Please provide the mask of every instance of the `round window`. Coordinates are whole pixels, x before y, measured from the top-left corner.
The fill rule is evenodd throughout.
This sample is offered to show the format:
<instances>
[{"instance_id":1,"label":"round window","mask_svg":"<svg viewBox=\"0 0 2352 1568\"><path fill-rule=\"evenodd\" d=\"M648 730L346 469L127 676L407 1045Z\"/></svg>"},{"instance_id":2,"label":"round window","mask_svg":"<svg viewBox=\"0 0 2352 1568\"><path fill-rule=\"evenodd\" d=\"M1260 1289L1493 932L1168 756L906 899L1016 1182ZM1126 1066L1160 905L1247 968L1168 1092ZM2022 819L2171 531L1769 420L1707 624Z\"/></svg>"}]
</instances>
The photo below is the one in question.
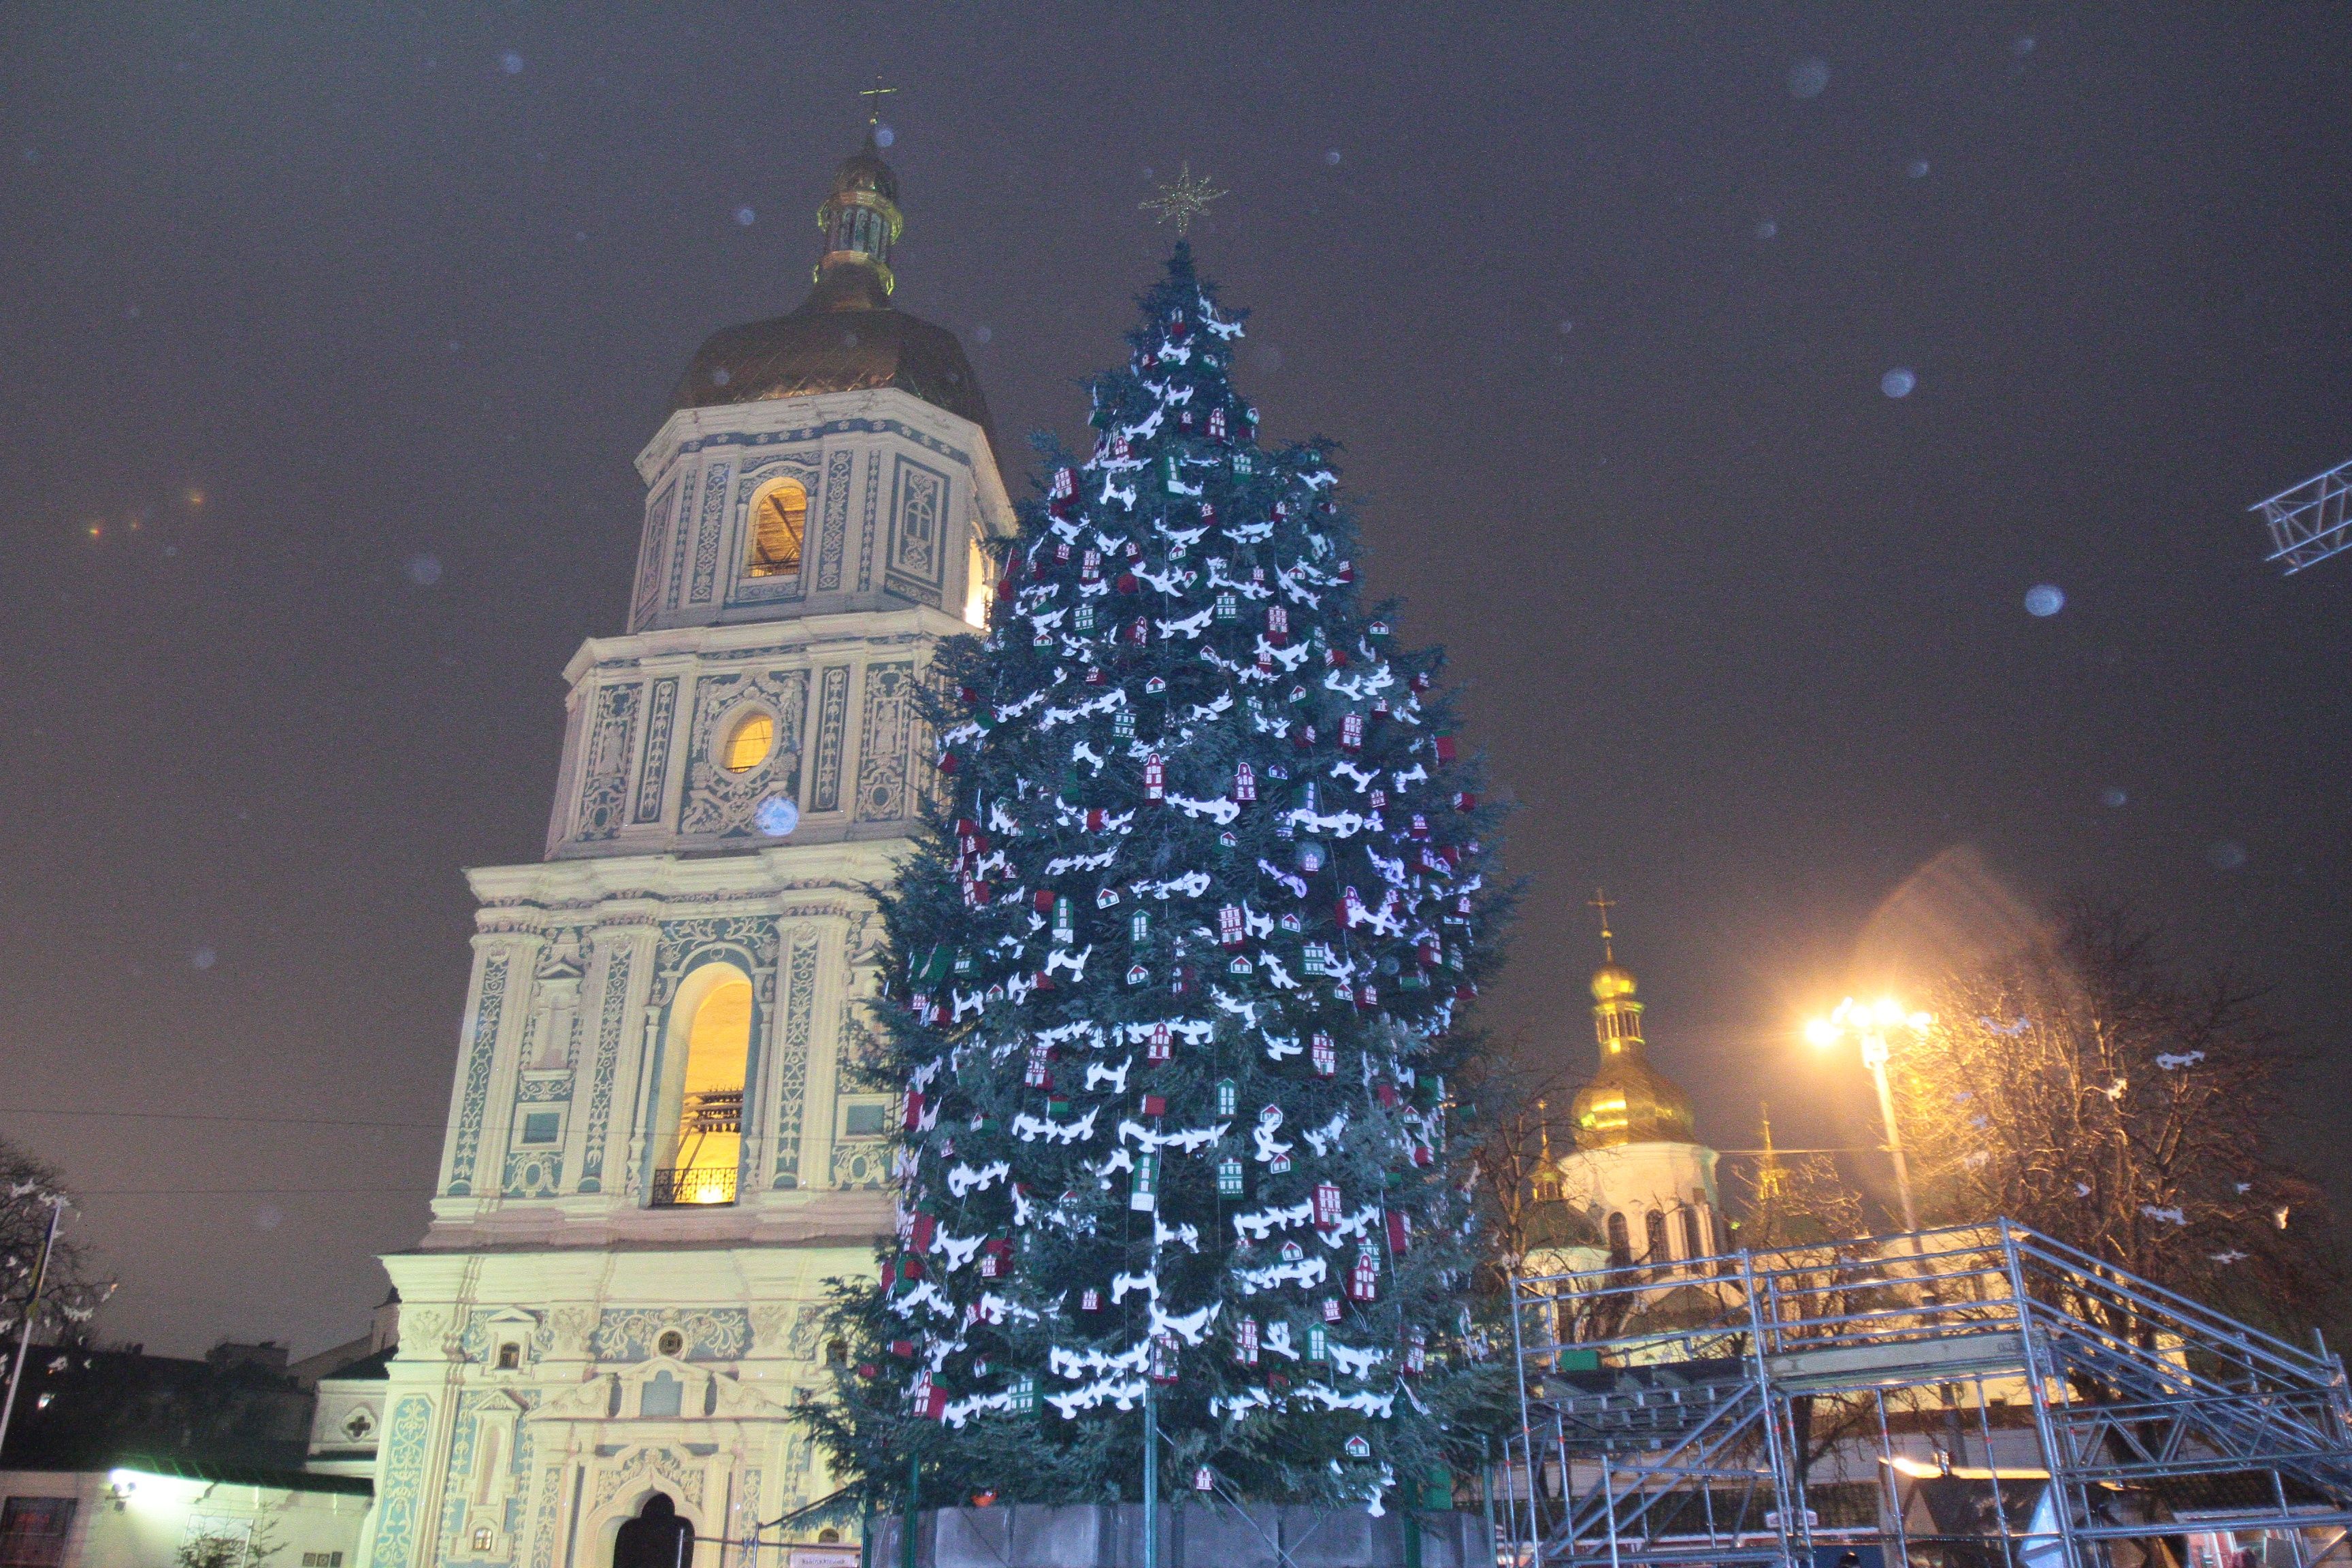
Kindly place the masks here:
<instances>
[{"instance_id":1,"label":"round window","mask_svg":"<svg viewBox=\"0 0 2352 1568\"><path fill-rule=\"evenodd\" d=\"M731 773L746 773L766 761L773 747L775 736L774 718L765 711L754 710L741 718L730 731L722 748L721 765Z\"/></svg>"},{"instance_id":2,"label":"round window","mask_svg":"<svg viewBox=\"0 0 2352 1568\"><path fill-rule=\"evenodd\" d=\"M656 1352L664 1356L676 1357L682 1352L685 1343L682 1333L675 1330L663 1331L656 1341Z\"/></svg>"}]
</instances>

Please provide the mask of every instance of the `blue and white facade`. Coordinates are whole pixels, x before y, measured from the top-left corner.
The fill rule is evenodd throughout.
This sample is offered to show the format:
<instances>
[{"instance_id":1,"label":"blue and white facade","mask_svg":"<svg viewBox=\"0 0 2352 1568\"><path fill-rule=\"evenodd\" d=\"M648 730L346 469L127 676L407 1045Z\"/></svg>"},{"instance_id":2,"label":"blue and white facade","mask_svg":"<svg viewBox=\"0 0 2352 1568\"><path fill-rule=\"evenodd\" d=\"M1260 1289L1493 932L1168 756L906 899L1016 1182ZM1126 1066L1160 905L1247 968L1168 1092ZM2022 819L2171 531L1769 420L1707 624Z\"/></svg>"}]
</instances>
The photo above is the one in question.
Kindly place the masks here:
<instances>
[{"instance_id":1,"label":"blue and white facade","mask_svg":"<svg viewBox=\"0 0 2352 1568\"><path fill-rule=\"evenodd\" d=\"M879 930L864 887L887 879L931 785L931 745L912 702L938 639L977 624L986 601L978 542L1012 531L1012 512L982 426L891 385L679 409L637 458L649 500L625 636L590 640L568 666L567 731L543 862L470 872L480 908L432 1225L418 1248L383 1259L403 1299L400 1347L384 1384L366 1568L606 1568L617 1529L660 1490L701 1537L735 1536L832 1489L823 1464L788 1415L827 1384L820 1318L825 1280L865 1273L894 1213L882 1133L891 1096L856 1078ZM739 1104L705 1117L728 1152L727 1202L675 1184L699 1102L686 1062L703 1011L723 989L749 989ZM760 572L753 507L787 478L805 511L796 570Z\"/></svg>"}]
</instances>

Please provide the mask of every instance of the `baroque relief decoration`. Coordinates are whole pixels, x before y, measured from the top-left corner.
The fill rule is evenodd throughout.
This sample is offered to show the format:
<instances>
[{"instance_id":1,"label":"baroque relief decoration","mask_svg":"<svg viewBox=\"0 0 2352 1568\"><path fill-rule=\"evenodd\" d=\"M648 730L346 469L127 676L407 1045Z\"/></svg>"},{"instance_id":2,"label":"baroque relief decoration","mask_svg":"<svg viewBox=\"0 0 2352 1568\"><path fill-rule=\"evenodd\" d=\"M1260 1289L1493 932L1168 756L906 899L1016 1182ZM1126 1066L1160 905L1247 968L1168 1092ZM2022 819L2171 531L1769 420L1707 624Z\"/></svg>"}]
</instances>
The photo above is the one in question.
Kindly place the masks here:
<instances>
[{"instance_id":1,"label":"baroque relief decoration","mask_svg":"<svg viewBox=\"0 0 2352 1568\"><path fill-rule=\"evenodd\" d=\"M762 977L772 977L777 961L778 926L773 915L707 916L663 922L659 929L650 1005L666 1006L685 972L721 950L744 960L753 977L755 994L761 1003L772 1003L772 985Z\"/></svg>"},{"instance_id":2,"label":"baroque relief decoration","mask_svg":"<svg viewBox=\"0 0 2352 1568\"><path fill-rule=\"evenodd\" d=\"M887 585L892 591L920 602L937 602L943 585L947 540L949 480L946 474L898 453L894 460L891 540Z\"/></svg>"},{"instance_id":3,"label":"baroque relief decoration","mask_svg":"<svg viewBox=\"0 0 2352 1568\"><path fill-rule=\"evenodd\" d=\"M830 1185L838 1190L878 1190L890 1185L889 1149L886 1139L844 1139L834 1143L830 1163Z\"/></svg>"},{"instance_id":4,"label":"baroque relief decoration","mask_svg":"<svg viewBox=\"0 0 2352 1568\"><path fill-rule=\"evenodd\" d=\"M815 585L819 591L837 591L841 584L855 459L854 452L842 448L828 455L822 502L822 521L818 545Z\"/></svg>"},{"instance_id":5,"label":"baroque relief decoration","mask_svg":"<svg viewBox=\"0 0 2352 1568\"><path fill-rule=\"evenodd\" d=\"M599 688L594 694L577 816L577 837L584 841L614 837L622 825L639 689L634 685L611 685Z\"/></svg>"},{"instance_id":6,"label":"baroque relief decoration","mask_svg":"<svg viewBox=\"0 0 2352 1568\"><path fill-rule=\"evenodd\" d=\"M787 986L782 1048L779 1056L775 1164L772 1185L779 1190L800 1185L801 1145L813 1026L814 1002L819 948L814 937L796 941L793 946Z\"/></svg>"},{"instance_id":7,"label":"baroque relief decoration","mask_svg":"<svg viewBox=\"0 0 2352 1568\"><path fill-rule=\"evenodd\" d=\"M845 757L850 668L837 665L823 669L815 752L815 772L810 808L814 812L831 812L840 809L841 783Z\"/></svg>"},{"instance_id":8,"label":"baroque relief decoration","mask_svg":"<svg viewBox=\"0 0 2352 1568\"><path fill-rule=\"evenodd\" d=\"M711 465L703 485L700 525L697 536L689 604L711 603L715 592L720 538L726 519L731 467L724 461Z\"/></svg>"},{"instance_id":9,"label":"baroque relief decoration","mask_svg":"<svg viewBox=\"0 0 2352 1568\"><path fill-rule=\"evenodd\" d=\"M631 616L632 630L642 626L651 618L659 605L660 589L666 567L669 529L677 495L677 485L675 480L660 491L648 507L646 539L642 547L636 591Z\"/></svg>"},{"instance_id":10,"label":"baroque relief decoration","mask_svg":"<svg viewBox=\"0 0 2352 1568\"><path fill-rule=\"evenodd\" d=\"M415 1555L417 1516L431 1431L431 1405L425 1396L411 1394L397 1401L384 1441L383 1483L377 1503L376 1532L371 1560L373 1568L409 1568Z\"/></svg>"},{"instance_id":11,"label":"baroque relief decoration","mask_svg":"<svg viewBox=\"0 0 2352 1568\"><path fill-rule=\"evenodd\" d=\"M562 1489L563 1468L560 1464L543 1467L538 1487L538 1499L530 1559L531 1568L552 1568L559 1503Z\"/></svg>"},{"instance_id":12,"label":"baroque relief decoration","mask_svg":"<svg viewBox=\"0 0 2352 1568\"><path fill-rule=\"evenodd\" d=\"M639 1447L620 1459L618 1463L602 1470L597 1478L593 1505L594 1511L603 1512L626 1486L643 1479L659 1479L677 1489L682 1500L698 1511L702 1506L704 1472L699 1465L692 1464L667 1447Z\"/></svg>"},{"instance_id":13,"label":"baroque relief decoration","mask_svg":"<svg viewBox=\"0 0 2352 1568\"><path fill-rule=\"evenodd\" d=\"M675 676L654 681L647 713L647 737L639 770L633 821L640 825L659 821L679 681Z\"/></svg>"},{"instance_id":14,"label":"baroque relief decoration","mask_svg":"<svg viewBox=\"0 0 2352 1568\"><path fill-rule=\"evenodd\" d=\"M686 789L679 822L680 834L758 837L753 818L761 802L773 795L799 801L809 672L805 668L710 675L697 683ZM717 764L715 750L744 710L752 705L773 715L776 726L772 749L765 761L740 774L730 773Z\"/></svg>"},{"instance_id":15,"label":"baroque relief decoration","mask_svg":"<svg viewBox=\"0 0 2352 1568\"><path fill-rule=\"evenodd\" d=\"M486 960L468 1058L447 1196L471 1196L483 1127L487 1098L508 978L509 956L503 952L492 952Z\"/></svg>"},{"instance_id":16,"label":"baroque relief decoration","mask_svg":"<svg viewBox=\"0 0 2352 1568\"><path fill-rule=\"evenodd\" d=\"M908 752L915 731L913 662L874 663L866 667L861 742L857 780L856 818L862 822L900 819L908 814Z\"/></svg>"},{"instance_id":17,"label":"baroque relief decoration","mask_svg":"<svg viewBox=\"0 0 2352 1568\"><path fill-rule=\"evenodd\" d=\"M683 479L677 514L677 526L672 548L667 602L671 608L682 607L681 593L686 562L691 549L698 470L689 469Z\"/></svg>"},{"instance_id":18,"label":"baroque relief decoration","mask_svg":"<svg viewBox=\"0 0 2352 1568\"><path fill-rule=\"evenodd\" d=\"M604 1363L630 1363L649 1360L656 1354L656 1345L664 1331L676 1330L685 1341L683 1352L675 1359L696 1362L740 1360L751 1344L751 1325L747 1309L731 1308L688 1309L672 1308L603 1309L590 1343L594 1360Z\"/></svg>"},{"instance_id":19,"label":"baroque relief decoration","mask_svg":"<svg viewBox=\"0 0 2352 1568\"><path fill-rule=\"evenodd\" d=\"M857 591L862 594L872 591L873 566L880 524L879 519L881 474L879 459L877 455L867 461L863 510Z\"/></svg>"},{"instance_id":20,"label":"baroque relief decoration","mask_svg":"<svg viewBox=\"0 0 2352 1568\"><path fill-rule=\"evenodd\" d=\"M632 952L627 945L614 944L606 962L595 1059L592 1072L587 1127L579 1191L584 1194L600 1193L632 963Z\"/></svg>"},{"instance_id":21,"label":"baroque relief decoration","mask_svg":"<svg viewBox=\"0 0 2352 1568\"><path fill-rule=\"evenodd\" d=\"M526 1199L551 1198L559 1194L562 1186L564 1162L562 1149L512 1151L504 1157L500 1185L501 1196Z\"/></svg>"}]
</instances>

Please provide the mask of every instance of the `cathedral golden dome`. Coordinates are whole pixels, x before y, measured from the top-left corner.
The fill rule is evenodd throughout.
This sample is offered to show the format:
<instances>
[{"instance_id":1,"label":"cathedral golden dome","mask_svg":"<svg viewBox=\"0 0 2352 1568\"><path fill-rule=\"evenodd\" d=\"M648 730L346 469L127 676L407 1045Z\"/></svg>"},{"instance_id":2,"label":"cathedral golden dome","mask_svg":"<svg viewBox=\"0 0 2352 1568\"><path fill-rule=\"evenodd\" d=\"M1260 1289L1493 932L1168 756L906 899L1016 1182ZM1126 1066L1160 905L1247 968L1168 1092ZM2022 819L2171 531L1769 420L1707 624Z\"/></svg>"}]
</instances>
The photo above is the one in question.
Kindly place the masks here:
<instances>
[{"instance_id":1,"label":"cathedral golden dome","mask_svg":"<svg viewBox=\"0 0 2352 1568\"><path fill-rule=\"evenodd\" d=\"M894 387L970 420L992 435L987 405L962 347L953 332L892 308L890 254L903 229L895 174L882 158L870 131L866 145L841 163L817 218L825 238L814 286L799 308L788 315L722 329L701 344L673 395L673 408L704 407L826 393Z\"/></svg>"},{"instance_id":2,"label":"cathedral golden dome","mask_svg":"<svg viewBox=\"0 0 2352 1568\"><path fill-rule=\"evenodd\" d=\"M1593 974L1591 988L1595 1003L1592 1010L1601 1058L1599 1070L1571 1100L1571 1123L1578 1146L1590 1150L1639 1142L1693 1141L1694 1121L1689 1098L1680 1087L1646 1062L1636 982L1631 972L1614 962L1611 933L1606 922L1608 904L1603 894L1596 902L1603 916L1604 964Z\"/></svg>"},{"instance_id":3,"label":"cathedral golden dome","mask_svg":"<svg viewBox=\"0 0 2352 1568\"><path fill-rule=\"evenodd\" d=\"M1591 994L1598 1003L1633 995L1637 985L1631 972L1611 962L1596 971L1591 984Z\"/></svg>"}]
</instances>

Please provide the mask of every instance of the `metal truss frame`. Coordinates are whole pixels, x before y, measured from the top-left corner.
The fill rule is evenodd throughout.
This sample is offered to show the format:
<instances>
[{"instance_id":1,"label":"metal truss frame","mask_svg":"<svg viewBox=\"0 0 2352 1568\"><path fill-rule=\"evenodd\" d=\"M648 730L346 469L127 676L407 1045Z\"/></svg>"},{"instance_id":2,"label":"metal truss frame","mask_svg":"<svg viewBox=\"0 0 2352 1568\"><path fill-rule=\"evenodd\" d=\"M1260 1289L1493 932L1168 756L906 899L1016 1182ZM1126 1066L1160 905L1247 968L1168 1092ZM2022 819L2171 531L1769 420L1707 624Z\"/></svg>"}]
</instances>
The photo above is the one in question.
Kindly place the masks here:
<instances>
[{"instance_id":1,"label":"metal truss frame","mask_svg":"<svg viewBox=\"0 0 2352 1568\"><path fill-rule=\"evenodd\" d=\"M1887 1568L2111 1568L2106 1542L2256 1531L2284 1539L2295 1568L2352 1527L2352 1397L2336 1355L2297 1349L2006 1219L1990 1225L1677 1262L1514 1279L1509 1285L1521 1421L1507 1446L1506 1498L1519 1568L1627 1568L1633 1564L1814 1564L1816 1550L1876 1548Z\"/></svg>"},{"instance_id":2,"label":"metal truss frame","mask_svg":"<svg viewBox=\"0 0 2352 1568\"><path fill-rule=\"evenodd\" d=\"M2352 462L2347 462L2248 508L2264 516L2273 547L2267 560L2283 563L2285 574L2291 574L2352 546Z\"/></svg>"}]
</instances>

